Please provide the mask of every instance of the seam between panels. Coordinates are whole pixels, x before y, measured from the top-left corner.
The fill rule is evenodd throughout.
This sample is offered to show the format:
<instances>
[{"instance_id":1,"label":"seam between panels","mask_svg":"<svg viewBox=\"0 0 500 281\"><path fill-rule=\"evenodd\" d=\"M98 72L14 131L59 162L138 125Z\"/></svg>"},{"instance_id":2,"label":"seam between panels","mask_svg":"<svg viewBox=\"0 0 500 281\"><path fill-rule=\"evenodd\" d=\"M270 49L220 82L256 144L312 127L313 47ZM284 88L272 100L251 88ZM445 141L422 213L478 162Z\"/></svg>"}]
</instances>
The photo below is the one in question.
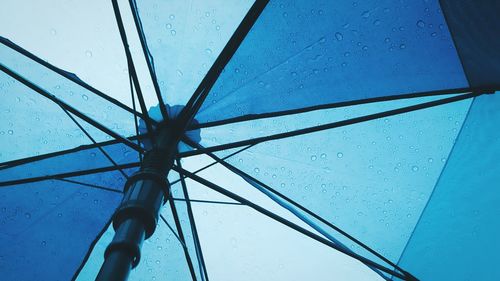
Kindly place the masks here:
<instances>
[{"instance_id":1,"label":"seam between panels","mask_svg":"<svg viewBox=\"0 0 500 281\"><path fill-rule=\"evenodd\" d=\"M107 231L111 224L113 220L113 215L110 215L110 217L108 221L104 226L102 230L100 231L92 242L85 256L82 260L80 265L76 271L71 279L71 281L75 281L88 261L95 247L106 231Z\"/></svg>"},{"instance_id":2,"label":"seam between panels","mask_svg":"<svg viewBox=\"0 0 500 281\"><path fill-rule=\"evenodd\" d=\"M446 168L447 168L450 158L452 155L457 143L458 142L467 121L469 117L470 112L473 106L474 102L476 98L474 98L470 104L460 129L448 154L448 156L445 164L444 164L431 192L425 205L409 237L405 246L401 252L400 256L396 264L399 266L402 259L410 243L414 236L416 230L421 221L422 218L436 190L438 185L440 182ZM394 280L394 277L391 278Z\"/></svg>"},{"instance_id":3,"label":"seam between panels","mask_svg":"<svg viewBox=\"0 0 500 281\"><path fill-rule=\"evenodd\" d=\"M457 48L458 45L455 39L454 32L451 27L449 23L449 18L446 13L444 8L442 2L447 0L438 0L438 4L439 6L444 19L451 38L452 40L452 44L459 60L464 76L466 79L468 85L466 86L471 87L471 84L467 70L464 64L464 62L460 51L458 47Z\"/></svg>"}]
</instances>

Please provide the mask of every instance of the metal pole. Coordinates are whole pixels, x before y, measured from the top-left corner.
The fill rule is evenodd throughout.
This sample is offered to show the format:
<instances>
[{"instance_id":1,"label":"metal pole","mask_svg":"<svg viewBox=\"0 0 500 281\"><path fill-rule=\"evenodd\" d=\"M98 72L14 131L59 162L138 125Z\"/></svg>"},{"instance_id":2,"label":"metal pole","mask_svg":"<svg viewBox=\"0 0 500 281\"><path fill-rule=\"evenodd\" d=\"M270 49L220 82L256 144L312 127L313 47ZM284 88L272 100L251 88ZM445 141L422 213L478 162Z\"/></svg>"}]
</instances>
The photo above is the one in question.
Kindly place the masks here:
<instances>
[{"instance_id":1,"label":"metal pole","mask_svg":"<svg viewBox=\"0 0 500 281\"><path fill-rule=\"evenodd\" d=\"M161 208L168 198L170 187L166 177L172 166L177 149L178 138L172 128L160 123L157 133L155 146L146 152L141 169L128 179L125 185L125 194L120 206L116 211L113 218L114 238L105 250L105 260L96 279L98 281L126 281L132 268L137 266L140 260L140 251L143 241L151 236L155 230Z\"/></svg>"}]
</instances>

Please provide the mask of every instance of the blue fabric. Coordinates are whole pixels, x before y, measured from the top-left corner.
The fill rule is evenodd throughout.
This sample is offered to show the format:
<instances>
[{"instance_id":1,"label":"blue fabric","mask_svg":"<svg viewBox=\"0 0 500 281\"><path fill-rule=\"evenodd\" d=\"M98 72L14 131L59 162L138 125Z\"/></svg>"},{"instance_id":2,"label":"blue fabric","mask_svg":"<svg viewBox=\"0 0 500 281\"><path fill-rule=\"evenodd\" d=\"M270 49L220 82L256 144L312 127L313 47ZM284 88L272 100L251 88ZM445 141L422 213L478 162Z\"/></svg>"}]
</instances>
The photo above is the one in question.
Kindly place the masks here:
<instances>
[{"instance_id":1,"label":"blue fabric","mask_svg":"<svg viewBox=\"0 0 500 281\"><path fill-rule=\"evenodd\" d=\"M474 87L500 89L500 51L500 36L497 34L500 29L500 17L497 15L500 10L500 2L496 0L470 1L461 0L441 0L442 7L455 44L470 85Z\"/></svg>"},{"instance_id":2,"label":"blue fabric","mask_svg":"<svg viewBox=\"0 0 500 281\"><path fill-rule=\"evenodd\" d=\"M355 237L393 261L397 261L407 241L445 163L449 152L470 104L469 100L382 119L296 137L262 143L228 159L230 163L303 205ZM228 132L240 132L245 126L263 134L282 124L289 124L284 128L304 126L303 120L321 120L328 123L328 118L344 118L346 114L354 116L367 112L384 110L384 103L290 116L285 123L278 119L241 125L227 125L224 134L222 128L215 134L203 133L211 129L202 130L202 145L213 145L212 136L217 135L217 142L224 143L235 138ZM358 253L370 257L366 252L332 230L320 225L334 237ZM396 109L414 101L404 100L388 103ZM218 155L228 155L228 151Z\"/></svg>"},{"instance_id":3,"label":"blue fabric","mask_svg":"<svg viewBox=\"0 0 500 281\"><path fill-rule=\"evenodd\" d=\"M114 210L121 200L121 194L94 189L75 184L53 180L0 188L0 244L1 254L0 271L4 280L70 280L80 266L94 239L109 220Z\"/></svg>"},{"instance_id":4,"label":"blue fabric","mask_svg":"<svg viewBox=\"0 0 500 281\"><path fill-rule=\"evenodd\" d=\"M466 87L467 82L437 0L403 2L394 0L374 1L298 1L270 1L218 80L197 116L200 123L249 114L300 108L315 105L408 93Z\"/></svg>"},{"instance_id":5,"label":"blue fabric","mask_svg":"<svg viewBox=\"0 0 500 281\"><path fill-rule=\"evenodd\" d=\"M500 270L497 264L500 245L497 240L500 229L498 217L500 213L500 167L498 163L500 156L500 134L498 130L500 123L500 94L477 97L473 103L463 128L431 197L417 225L399 264L423 280L480 280L491 281L500 279Z\"/></svg>"},{"instance_id":6,"label":"blue fabric","mask_svg":"<svg viewBox=\"0 0 500 281\"><path fill-rule=\"evenodd\" d=\"M0 63L11 70L73 107L107 127L112 129L116 132L126 136L135 135L135 130L133 118L133 114L100 97L94 93L90 91L32 60L24 55L3 44L6 39L0 37ZM39 105L28 104L39 110L43 110L46 103L52 103L51 109L51 113L45 115L56 114L59 110L63 119L71 122L61 109L56 110L57 106L52 101L42 102L38 102L47 98L43 97L39 98L35 95L41 95L31 90L27 91L18 91L15 89L23 86L9 85L10 89L6 88L4 89L6 96L12 100L14 96L19 99L17 103L2 105L3 108L14 111L25 110L27 101L35 101L32 103L43 103ZM84 123L82 124L97 141L101 141L110 139L110 137L93 127ZM26 121L34 118L32 117L26 120L17 120L20 118L11 118L19 122L23 122L25 126L33 126L33 124ZM67 73L78 81L80 79L73 74ZM2 80L9 76L2 72ZM65 129L71 126L61 126ZM60 127L55 125L53 128ZM76 127L76 131L80 130Z\"/></svg>"},{"instance_id":7,"label":"blue fabric","mask_svg":"<svg viewBox=\"0 0 500 281\"><path fill-rule=\"evenodd\" d=\"M147 1L137 0L138 13L141 20L148 47L151 54L162 95L165 102L171 105L185 105L197 87L240 22L253 1L249 0L227 1L223 0L211 1L196 1L189 3L182 1Z\"/></svg>"}]
</instances>

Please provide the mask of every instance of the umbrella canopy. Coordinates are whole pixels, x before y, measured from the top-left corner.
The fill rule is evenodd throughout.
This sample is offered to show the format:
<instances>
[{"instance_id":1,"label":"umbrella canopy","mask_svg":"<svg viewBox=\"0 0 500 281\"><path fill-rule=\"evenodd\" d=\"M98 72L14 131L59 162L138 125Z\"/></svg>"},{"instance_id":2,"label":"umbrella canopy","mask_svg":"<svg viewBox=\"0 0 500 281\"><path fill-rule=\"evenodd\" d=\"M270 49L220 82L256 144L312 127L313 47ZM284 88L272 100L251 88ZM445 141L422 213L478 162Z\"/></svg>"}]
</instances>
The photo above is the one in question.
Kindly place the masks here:
<instances>
[{"instance_id":1,"label":"umbrella canopy","mask_svg":"<svg viewBox=\"0 0 500 281\"><path fill-rule=\"evenodd\" d=\"M494 261L500 246L495 240L500 228L495 218L500 214L500 169L499 96L494 92L500 89L500 2L495 0L481 1L230 1L128 1L61 2L49 7L42 3L22 4L12 1L3 5L0 23L0 88L2 120L0 124L0 273L5 280L89 280L122 274L116 268L122 266L131 280L299 280L308 279L361 280L498 280L500 273Z\"/></svg>"}]
</instances>

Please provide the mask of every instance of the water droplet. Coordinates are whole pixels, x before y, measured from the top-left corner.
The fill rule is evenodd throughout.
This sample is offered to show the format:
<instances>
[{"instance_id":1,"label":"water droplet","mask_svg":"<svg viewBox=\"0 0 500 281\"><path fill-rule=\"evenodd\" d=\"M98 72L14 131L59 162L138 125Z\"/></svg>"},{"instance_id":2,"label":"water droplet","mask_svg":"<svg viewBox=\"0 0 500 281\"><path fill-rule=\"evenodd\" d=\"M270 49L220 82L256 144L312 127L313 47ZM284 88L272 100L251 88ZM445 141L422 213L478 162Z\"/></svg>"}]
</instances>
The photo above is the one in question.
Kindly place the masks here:
<instances>
[{"instance_id":1,"label":"water droplet","mask_svg":"<svg viewBox=\"0 0 500 281\"><path fill-rule=\"evenodd\" d=\"M313 155L309 158L313 161L317 160L317 156L315 155Z\"/></svg>"},{"instance_id":2,"label":"water droplet","mask_svg":"<svg viewBox=\"0 0 500 281\"><path fill-rule=\"evenodd\" d=\"M442 157L444 158L441 158L441 162L444 162L442 163L446 162L446 158Z\"/></svg>"},{"instance_id":3,"label":"water droplet","mask_svg":"<svg viewBox=\"0 0 500 281\"><path fill-rule=\"evenodd\" d=\"M26 219L30 219L31 218L31 214L28 212L27 212L24 214Z\"/></svg>"},{"instance_id":4,"label":"water droplet","mask_svg":"<svg viewBox=\"0 0 500 281\"><path fill-rule=\"evenodd\" d=\"M366 19L366 18L370 17L370 11L364 11L361 15L362 17Z\"/></svg>"},{"instance_id":5,"label":"water droplet","mask_svg":"<svg viewBox=\"0 0 500 281\"><path fill-rule=\"evenodd\" d=\"M287 12L283 12L282 16L283 14L283 17L287 17L288 15L288 13Z\"/></svg>"},{"instance_id":6,"label":"water droplet","mask_svg":"<svg viewBox=\"0 0 500 281\"><path fill-rule=\"evenodd\" d=\"M342 158L343 157L343 153L342 152L338 152L337 155L338 158Z\"/></svg>"},{"instance_id":7,"label":"water droplet","mask_svg":"<svg viewBox=\"0 0 500 281\"><path fill-rule=\"evenodd\" d=\"M171 35L174 36L176 35L176 31L172 29L171 31Z\"/></svg>"},{"instance_id":8,"label":"water droplet","mask_svg":"<svg viewBox=\"0 0 500 281\"><path fill-rule=\"evenodd\" d=\"M165 26L167 29L171 29L172 27L173 26L169 23L168 22Z\"/></svg>"},{"instance_id":9,"label":"water droplet","mask_svg":"<svg viewBox=\"0 0 500 281\"><path fill-rule=\"evenodd\" d=\"M399 48L401 49L405 49L406 47L406 45L404 44L400 44Z\"/></svg>"},{"instance_id":10,"label":"water droplet","mask_svg":"<svg viewBox=\"0 0 500 281\"><path fill-rule=\"evenodd\" d=\"M412 167L412 171L417 172L419 169L419 167L415 165L413 166Z\"/></svg>"},{"instance_id":11,"label":"water droplet","mask_svg":"<svg viewBox=\"0 0 500 281\"><path fill-rule=\"evenodd\" d=\"M216 27L216 30L220 30L220 26L218 24Z\"/></svg>"},{"instance_id":12,"label":"water droplet","mask_svg":"<svg viewBox=\"0 0 500 281\"><path fill-rule=\"evenodd\" d=\"M57 215L58 217L62 217L62 213L58 213Z\"/></svg>"},{"instance_id":13,"label":"water droplet","mask_svg":"<svg viewBox=\"0 0 500 281\"><path fill-rule=\"evenodd\" d=\"M342 41L343 39L343 34L339 32L337 32L335 33L335 37L338 41Z\"/></svg>"},{"instance_id":14,"label":"water droplet","mask_svg":"<svg viewBox=\"0 0 500 281\"><path fill-rule=\"evenodd\" d=\"M259 173L260 171L260 169L256 167L255 169L254 167L254 171L255 173Z\"/></svg>"},{"instance_id":15,"label":"water droplet","mask_svg":"<svg viewBox=\"0 0 500 281\"><path fill-rule=\"evenodd\" d=\"M376 26L380 25L381 21L377 19L378 20L376 20L372 23Z\"/></svg>"},{"instance_id":16,"label":"water droplet","mask_svg":"<svg viewBox=\"0 0 500 281\"><path fill-rule=\"evenodd\" d=\"M368 51L368 45L367 47L366 45L362 47L362 50L366 51L367 49Z\"/></svg>"},{"instance_id":17,"label":"water droplet","mask_svg":"<svg viewBox=\"0 0 500 281\"><path fill-rule=\"evenodd\" d=\"M411 214L407 214L407 218L410 218L411 216Z\"/></svg>"},{"instance_id":18,"label":"water droplet","mask_svg":"<svg viewBox=\"0 0 500 281\"><path fill-rule=\"evenodd\" d=\"M156 264L160 264L160 260L156 260L155 262Z\"/></svg>"},{"instance_id":19,"label":"water droplet","mask_svg":"<svg viewBox=\"0 0 500 281\"><path fill-rule=\"evenodd\" d=\"M175 19L175 15L173 14L172 14L168 17L172 20Z\"/></svg>"},{"instance_id":20,"label":"water droplet","mask_svg":"<svg viewBox=\"0 0 500 281\"><path fill-rule=\"evenodd\" d=\"M206 12L205 15L207 17L211 16L210 15L210 12Z\"/></svg>"},{"instance_id":21,"label":"water droplet","mask_svg":"<svg viewBox=\"0 0 500 281\"><path fill-rule=\"evenodd\" d=\"M431 37L436 37L437 35L436 31L435 33L434 31L432 34L431 32Z\"/></svg>"},{"instance_id":22,"label":"water droplet","mask_svg":"<svg viewBox=\"0 0 500 281\"><path fill-rule=\"evenodd\" d=\"M46 244L46 241L42 241L41 244L43 246L47 245Z\"/></svg>"},{"instance_id":23,"label":"water droplet","mask_svg":"<svg viewBox=\"0 0 500 281\"><path fill-rule=\"evenodd\" d=\"M210 48L206 48L205 51L207 54L212 54L212 50Z\"/></svg>"},{"instance_id":24,"label":"water droplet","mask_svg":"<svg viewBox=\"0 0 500 281\"><path fill-rule=\"evenodd\" d=\"M428 158L428 162L431 163L433 162L433 158Z\"/></svg>"},{"instance_id":25,"label":"water droplet","mask_svg":"<svg viewBox=\"0 0 500 281\"><path fill-rule=\"evenodd\" d=\"M13 130L8 130L8 134L11 135L13 135Z\"/></svg>"},{"instance_id":26,"label":"water droplet","mask_svg":"<svg viewBox=\"0 0 500 281\"><path fill-rule=\"evenodd\" d=\"M324 153L322 153L320 156L320 158L324 159L328 156Z\"/></svg>"},{"instance_id":27,"label":"water droplet","mask_svg":"<svg viewBox=\"0 0 500 281\"><path fill-rule=\"evenodd\" d=\"M88 99L89 99L87 95L83 94L82 97L86 102Z\"/></svg>"},{"instance_id":28,"label":"water droplet","mask_svg":"<svg viewBox=\"0 0 500 281\"><path fill-rule=\"evenodd\" d=\"M57 33L56 29L52 28L50 31L51 35L56 35Z\"/></svg>"},{"instance_id":29,"label":"water droplet","mask_svg":"<svg viewBox=\"0 0 500 281\"><path fill-rule=\"evenodd\" d=\"M92 53L90 50L86 50L85 53L86 56L90 58L90 56L91 58L93 54Z\"/></svg>"},{"instance_id":30,"label":"water droplet","mask_svg":"<svg viewBox=\"0 0 500 281\"><path fill-rule=\"evenodd\" d=\"M418 21L417 21L416 25L418 26L416 27L423 28L425 27L425 22L421 20L420 20Z\"/></svg>"}]
</instances>

